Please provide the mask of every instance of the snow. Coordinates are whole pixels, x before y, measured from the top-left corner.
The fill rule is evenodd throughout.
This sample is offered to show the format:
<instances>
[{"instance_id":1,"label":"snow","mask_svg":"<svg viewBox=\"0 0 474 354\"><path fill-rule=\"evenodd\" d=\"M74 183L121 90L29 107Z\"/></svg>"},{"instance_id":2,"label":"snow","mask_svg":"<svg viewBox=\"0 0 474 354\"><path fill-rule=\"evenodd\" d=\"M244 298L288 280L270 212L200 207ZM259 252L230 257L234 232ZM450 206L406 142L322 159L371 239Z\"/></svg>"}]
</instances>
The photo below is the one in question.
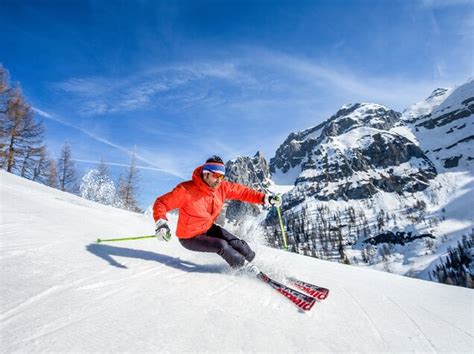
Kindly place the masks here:
<instances>
[{"instance_id":1,"label":"snow","mask_svg":"<svg viewBox=\"0 0 474 354\"><path fill-rule=\"evenodd\" d=\"M274 181L271 181L271 183L269 187L268 186L268 190L275 194L279 194L281 195L286 193L290 191L295 187L294 184L288 185L279 185L272 182Z\"/></svg>"},{"instance_id":2,"label":"snow","mask_svg":"<svg viewBox=\"0 0 474 354\"><path fill-rule=\"evenodd\" d=\"M428 115L437 107L452 93L453 89L443 89L440 91L444 93L436 95L430 95L426 100L418 102L414 104L403 112L402 119L408 120ZM439 90L438 88L435 92Z\"/></svg>"},{"instance_id":3,"label":"snow","mask_svg":"<svg viewBox=\"0 0 474 354\"><path fill-rule=\"evenodd\" d=\"M362 262L362 252L366 245L362 243L363 235L358 238L353 230L345 227L342 231L350 247L346 247L344 251L351 263L366 268L388 271L395 274L406 275L426 280L430 279L429 274L446 257L448 247L455 248L464 235L470 234L474 229L474 215L472 211L472 200L474 200L474 175L467 171L457 171L453 170L437 175L430 183L430 187L423 191L408 194L410 198L404 195L379 191L369 200L339 200L318 201L313 198L307 198L300 204L293 208L293 212L297 213L306 209L306 215L316 216L318 208L327 207L330 212L325 216L328 221L335 215L342 216L342 224L349 224L348 215L344 211L352 207L358 216L361 211L366 216L371 229L377 229L377 221L378 213L382 211L390 216L390 220L386 220L384 227L380 229L380 233L387 231L398 232L410 232L416 235L428 233L436 237L431 245L427 243L425 239L419 239L404 245L389 245L391 254L385 261L378 251L375 258L368 263ZM378 169L352 175L344 180L346 184L360 185L371 178L377 178L377 175L391 175L389 169ZM423 160L414 157L411 163L404 163L391 168L398 176L417 172L415 167L423 165ZM426 204L423 218L417 222L413 222L413 217L419 215L419 211L410 211L417 201ZM328 194L334 191L338 187L338 182L329 182L322 191ZM301 175L307 177L316 176L321 172L315 169L303 171ZM337 254L331 259L340 259L336 249ZM302 184L295 187L297 193ZM328 259L332 258L329 253Z\"/></svg>"},{"instance_id":4,"label":"snow","mask_svg":"<svg viewBox=\"0 0 474 354\"><path fill-rule=\"evenodd\" d=\"M316 139L320 136L323 130L324 125L321 125L318 129L318 126L308 128L299 133L298 132L299 139L303 140Z\"/></svg>"},{"instance_id":5,"label":"snow","mask_svg":"<svg viewBox=\"0 0 474 354\"><path fill-rule=\"evenodd\" d=\"M462 102L467 99L472 98L472 94L474 91L474 79L470 79L465 83L456 87L450 92L445 96L446 98L442 103L433 110L433 115L438 115L442 114L447 110L451 110L454 108L461 108L458 102Z\"/></svg>"},{"instance_id":6,"label":"snow","mask_svg":"<svg viewBox=\"0 0 474 354\"><path fill-rule=\"evenodd\" d=\"M268 286L249 276L231 274L225 263L217 255L191 252L182 248L175 237L169 244L152 239L104 244L94 244L97 238L144 235L153 233L153 223L149 215L137 214L102 205L46 187L1 171L0 176L1 214L0 305L0 346L3 352L132 352L292 352L472 352L474 332L473 323L474 299L472 290L413 279L382 272L317 260L251 243L257 252L256 264L280 280L287 274L330 288L330 297L307 313L298 312L295 306ZM172 229L176 227L176 216L170 215Z\"/></svg>"},{"instance_id":7,"label":"snow","mask_svg":"<svg viewBox=\"0 0 474 354\"><path fill-rule=\"evenodd\" d=\"M359 127L358 129L354 129L333 138L332 145L339 147L343 150L348 150L356 146L364 149L368 147L373 141L371 136L380 133L384 133L384 131L375 128L369 127Z\"/></svg>"},{"instance_id":8,"label":"snow","mask_svg":"<svg viewBox=\"0 0 474 354\"><path fill-rule=\"evenodd\" d=\"M402 136L415 143L419 144L418 140L416 136L410 128L404 125L399 125L390 129L390 133L395 134Z\"/></svg>"},{"instance_id":9,"label":"snow","mask_svg":"<svg viewBox=\"0 0 474 354\"><path fill-rule=\"evenodd\" d=\"M291 168L285 173L278 169L277 169L274 174L273 172L271 177L275 184L280 185L289 185L294 184L295 180L297 179L301 172L301 165L298 164L298 165L292 168Z\"/></svg>"},{"instance_id":10,"label":"snow","mask_svg":"<svg viewBox=\"0 0 474 354\"><path fill-rule=\"evenodd\" d=\"M335 120L335 122L339 121L343 119L351 119L357 121L359 121L366 117L369 111L373 111L382 110L386 111L388 108L382 105L374 103L360 103L360 107L355 110L351 113L340 117ZM379 123L384 121L381 119L373 117L370 123ZM348 109L355 105L349 104L341 107L341 109Z\"/></svg>"},{"instance_id":11,"label":"snow","mask_svg":"<svg viewBox=\"0 0 474 354\"><path fill-rule=\"evenodd\" d=\"M467 111L467 100L473 97L474 89L474 79L470 79L465 83L452 89L438 90L440 94L431 96L424 101L417 103L403 112L401 119L408 122L412 119L418 117L411 129L416 132L417 141L426 152L431 161L435 163L439 173L447 170L444 165L444 160L457 156L463 157L459 162L455 169L460 171L465 170L472 170L472 164L467 158L473 156L474 152L473 144L465 139L472 135L473 127L473 118L472 114L449 122L444 122L434 129L428 129L419 125L428 120L433 120L451 112L462 111Z\"/></svg>"}]
</instances>

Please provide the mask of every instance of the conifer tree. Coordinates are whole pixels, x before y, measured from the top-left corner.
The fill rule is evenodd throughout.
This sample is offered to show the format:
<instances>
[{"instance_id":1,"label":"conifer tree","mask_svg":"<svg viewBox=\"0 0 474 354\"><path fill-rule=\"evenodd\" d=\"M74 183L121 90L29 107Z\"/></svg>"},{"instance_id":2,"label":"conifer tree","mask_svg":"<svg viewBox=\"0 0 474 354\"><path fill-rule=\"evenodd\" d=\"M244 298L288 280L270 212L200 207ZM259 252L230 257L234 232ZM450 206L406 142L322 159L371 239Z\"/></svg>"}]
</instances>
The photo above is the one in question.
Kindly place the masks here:
<instances>
[{"instance_id":1,"label":"conifer tree","mask_svg":"<svg viewBox=\"0 0 474 354\"><path fill-rule=\"evenodd\" d=\"M50 187L54 188L58 188L59 182L59 177L57 165L57 161L51 158L47 158L45 171L43 174L42 179L42 183Z\"/></svg>"},{"instance_id":2,"label":"conifer tree","mask_svg":"<svg viewBox=\"0 0 474 354\"><path fill-rule=\"evenodd\" d=\"M143 212L138 206L137 196L139 187L140 176L138 170L136 167L136 158L134 153L132 159L130 165L125 174L120 176L118 184L118 194L122 205L124 209L136 212Z\"/></svg>"},{"instance_id":3,"label":"conifer tree","mask_svg":"<svg viewBox=\"0 0 474 354\"><path fill-rule=\"evenodd\" d=\"M31 179L35 174L34 170L45 150L43 143L43 139L44 127L41 121L37 122L34 117L31 107L26 101L19 86L10 87L8 80L8 72L0 65L0 167L9 172L18 174Z\"/></svg>"},{"instance_id":4,"label":"conifer tree","mask_svg":"<svg viewBox=\"0 0 474 354\"><path fill-rule=\"evenodd\" d=\"M63 146L57 164L58 173L59 181L59 188L60 190L76 194L78 193L77 178L77 174L75 164L72 158L72 154L70 146L67 142Z\"/></svg>"},{"instance_id":5,"label":"conifer tree","mask_svg":"<svg viewBox=\"0 0 474 354\"><path fill-rule=\"evenodd\" d=\"M45 181L45 177L47 173L48 168L49 160L46 149L45 148L40 151L40 153L38 159L32 166L31 173L31 179L34 181L38 181L46 185Z\"/></svg>"}]
</instances>

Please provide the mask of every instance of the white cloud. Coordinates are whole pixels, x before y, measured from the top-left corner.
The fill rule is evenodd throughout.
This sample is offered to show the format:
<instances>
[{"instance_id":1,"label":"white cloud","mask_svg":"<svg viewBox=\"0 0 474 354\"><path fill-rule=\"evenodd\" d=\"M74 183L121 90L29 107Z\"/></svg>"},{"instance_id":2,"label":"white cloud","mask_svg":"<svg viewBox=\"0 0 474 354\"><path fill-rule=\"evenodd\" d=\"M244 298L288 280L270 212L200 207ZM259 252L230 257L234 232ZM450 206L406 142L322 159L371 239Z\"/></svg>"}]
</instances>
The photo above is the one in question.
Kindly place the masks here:
<instances>
[{"instance_id":1,"label":"white cloud","mask_svg":"<svg viewBox=\"0 0 474 354\"><path fill-rule=\"evenodd\" d=\"M145 72L134 73L128 77L121 79L108 78L104 77L74 78L61 82L53 84L54 87L70 95L80 108L81 113L89 115L131 111L162 102L165 104L171 100L173 105L191 106L202 102L209 104L218 104L222 101L208 95L207 89L197 84L198 80L223 80L235 84L244 82L248 84L255 83L252 78L240 72L233 63L202 62L150 69ZM177 92L183 88L185 92ZM196 87L192 87L195 82Z\"/></svg>"},{"instance_id":2,"label":"white cloud","mask_svg":"<svg viewBox=\"0 0 474 354\"><path fill-rule=\"evenodd\" d=\"M442 8L455 6L464 5L471 5L472 7L472 0L421 0L421 5L426 8Z\"/></svg>"},{"instance_id":3,"label":"white cloud","mask_svg":"<svg viewBox=\"0 0 474 354\"><path fill-rule=\"evenodd\" d=\"M116 79L112 80L99 77L92 77L88 78L72 78L63 82L57 83L54 85L58 88L66 92L80 95L93 97L98 95L100 96L112 92L121 86L125 84L125 82Z\"/></svg>"},{"instance_id":4,"label":"white cloud","mask_svg":"<svg viewBox=\"0 0 474 354\"><path fill-rule=\"evenodd\" d=\"M247 48L240 52L240 56L220 62L212 60L161 67L152 67L146 70L118 80L98 77L73 79L55 85L70 94L84 114L100 115L119 112L131 112L140 108L157 106L172 112L181 112L198 107L205 109L217 109L222 112L233 107L256 107L255 102L261 101L278 106L285 102L307 102L313 108L315 97L322 94L328 100L344 100L341 104L357 101L380 103L399 110L403 109L415 101L426 97L436 87L453 85L455 78L448 76L446 65L435 65L433 73L436 79L424 80L387 75L381 76L372 76L368 74L356 73L350 68L323 65L318 62L288 54L259 48Z\"/></svg>"},{"instance_id":5,"label":"white cloud","mask_svg":"<svg viewBox=\"0 0 474 354\"><path fill-rule=\"evenodd\" d=\"M120 79L97 77L89 78L73 78L66 81L54 84L53 86L69 94L79 107L83 114L101 114L125 111L131 111L149 104L151 97L160 92L166 91L171 88L165 83L151 79L141 81L139 77L132 77L125 79Z\"/></svg>"},{"instance_id":6,"label":"white cloud","mask_svg":"<svg viewBox=\"0 0 474 354\"><path fill-rule=\"evenodd\" d=\"M258 51L258 62L266 66L273 66L283 73L296 79L300 82L299 89L313 87L313 95L316 97L318 90L328 96L345 96L348 103L355 99L359 101L379 103L387 105L392 108L401 109L420 99L427 97L434 88L442 86L452 86L458 82L443 82L438 79L423 80L386 75L385 76L357 75L347 68L340 68L324 66L310 60L273 51L262 50ZM455 78L447 78L453 80Z\"/></svg>"}]
</instances>

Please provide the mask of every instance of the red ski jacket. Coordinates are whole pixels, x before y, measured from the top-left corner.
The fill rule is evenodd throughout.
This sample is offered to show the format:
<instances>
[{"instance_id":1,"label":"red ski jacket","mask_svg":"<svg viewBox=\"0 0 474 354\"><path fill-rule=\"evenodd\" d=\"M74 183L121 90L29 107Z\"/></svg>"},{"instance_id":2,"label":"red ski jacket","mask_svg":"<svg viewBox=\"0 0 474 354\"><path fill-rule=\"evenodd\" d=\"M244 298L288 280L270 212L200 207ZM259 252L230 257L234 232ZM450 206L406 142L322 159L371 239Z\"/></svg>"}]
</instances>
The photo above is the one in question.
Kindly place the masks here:
<instances>
[{"instance_id":1,"label":"red ski jacket","mask_svg":"<svg viewBox=\"0 0 474 354\"><path fill-rule=\"evenodd\" d=\"M191 180L178 184L172 191L157 198L153 207L153 214L155 221L159 219L163 219L167 220L166 213L171 210L179 208L179 215L176 235L180 238L191 238L206 232L213 224L218 217L222 209L225 199L231 199L240 200L246 202L260 204L264 204L264 193L262 193L239 184L226 181L222 181L218 187L214 189L210 188L202 179L202 165L195 169Z\"/></svg>"}]
</instances>

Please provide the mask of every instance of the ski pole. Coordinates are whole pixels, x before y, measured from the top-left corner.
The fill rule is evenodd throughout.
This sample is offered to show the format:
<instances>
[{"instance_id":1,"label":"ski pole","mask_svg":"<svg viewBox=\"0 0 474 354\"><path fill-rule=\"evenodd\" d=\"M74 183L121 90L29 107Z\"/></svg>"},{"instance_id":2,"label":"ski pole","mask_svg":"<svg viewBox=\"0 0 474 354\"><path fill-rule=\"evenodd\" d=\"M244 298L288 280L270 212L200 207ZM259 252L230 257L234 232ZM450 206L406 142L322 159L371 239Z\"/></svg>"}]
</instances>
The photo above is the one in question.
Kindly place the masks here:
<instances>
[{"instance_id":1,"label":"ski pole","mask_svg":"<svg viewBox=\"0 0 474 354\"><path fill-rule=\"evenodd\" d=\"M108 239L97 239L97 243L108 242L124 241L131 240L136 240L150 238L154 238L157 236L153 235L148 235L144 236L139 236L122 238Z\"/></svg>"},{"instance_id":2,"label":"ski pole","mask_svg":"<svg viewBox=\"0 0 474 354\"><path fill-rule=\"evenodd\" d=\"M284 245L284 249L287 250L288 250L287 240L282 218L281 214L280 207L276 207L278 216L279 217L279 221L282 233Z\"/></svg>"}]
</instances>

